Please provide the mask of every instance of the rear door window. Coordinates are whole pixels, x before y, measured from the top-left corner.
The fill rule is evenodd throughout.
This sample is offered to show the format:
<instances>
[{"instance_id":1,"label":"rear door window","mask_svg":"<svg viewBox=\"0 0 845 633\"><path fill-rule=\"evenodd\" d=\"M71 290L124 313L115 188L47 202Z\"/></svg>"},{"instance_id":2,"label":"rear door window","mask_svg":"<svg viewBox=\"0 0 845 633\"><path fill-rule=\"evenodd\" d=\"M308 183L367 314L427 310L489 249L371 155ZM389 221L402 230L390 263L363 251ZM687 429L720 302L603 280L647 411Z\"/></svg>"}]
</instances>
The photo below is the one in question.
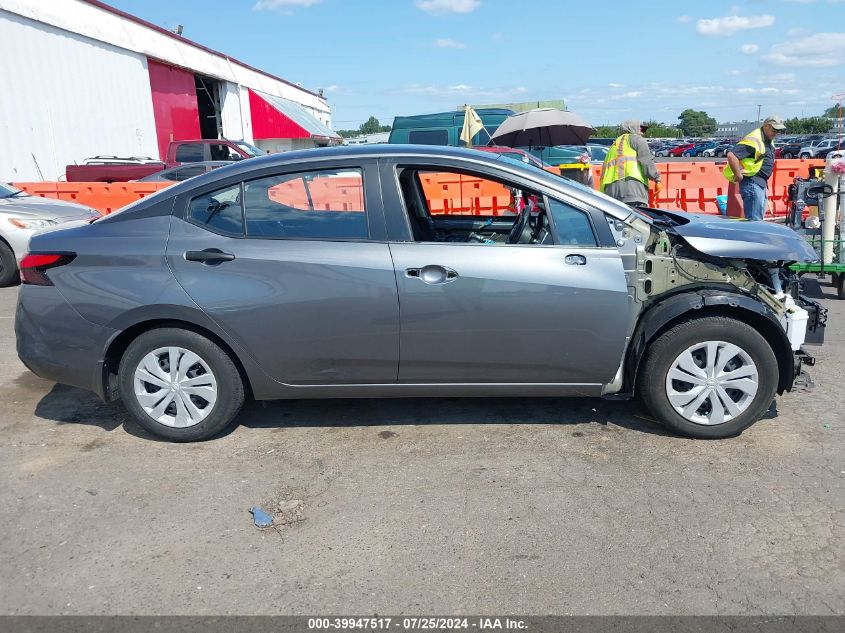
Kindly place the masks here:
<instances>
[{"instance_id":1,"label":"rear door window","mask_svg":"<svg viewBox=\"0 0 845 633\"><path fill-rule=\"evenodd\" d=\"M174 159L178 162L198 162L203 161L203 145L199 143L186 143L178 145Z\"/></svg>"},{"instance_id":2,"label":"rear door window","mask_svg":"<svg viewBox=\"0 0 845 633\"><path fill-rule=\"evenodd\" d=\"M319 239L329 240L368 239L368 233L363 184L363 172L359 169L343 169L339 170L322 170L272 176L244 183L244 207L247 237L258 238Z\"/></svg>"}]
</instances>

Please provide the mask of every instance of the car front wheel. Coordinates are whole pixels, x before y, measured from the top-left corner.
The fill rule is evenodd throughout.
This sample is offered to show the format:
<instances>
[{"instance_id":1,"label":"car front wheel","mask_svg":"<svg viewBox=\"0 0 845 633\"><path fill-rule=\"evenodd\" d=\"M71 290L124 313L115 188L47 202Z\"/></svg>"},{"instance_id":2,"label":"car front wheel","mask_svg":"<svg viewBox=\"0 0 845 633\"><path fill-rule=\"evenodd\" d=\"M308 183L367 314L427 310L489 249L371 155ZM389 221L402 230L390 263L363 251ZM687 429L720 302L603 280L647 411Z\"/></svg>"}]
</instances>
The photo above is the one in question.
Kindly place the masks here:
<instances>
[{"instance_id":1,"label":"car front wheel","mask_svg":"<svg viewBox=\"0 0 845 633\"><path fill-rule=\"evenodd\" d=\"M689 320L673 327L651 343L639 373L639 390L647 406L662 424L674 431L690 437L706 439L719 439L737 435L761 418L773 402L778 380L777 361L772 349L764 337L752 327L735 319L723 317L704 317Z\"/></svg>"},{"instance_id":2,"label":"car front wheel","mask_svg":"<svg viewBox=\"0 0 845 633\"><path fill-rule=\"evenodd\" d=\"M809 153L805 152L800 154L800 158L805 159L811 158L811 156Z\"/></svg>"},{"instance_id":3,"label":"car front wheel","mask_svg":"<svg viewBox=\"0 0 845 633\"><path fill-rule=\"evenodd\" d=\"M15 255L11 248L4 241L0 241L0 287L6 287L12 285L19 278L19 271Z\"/></svg>"},{"instance_id":4,"label":"car front wheel","mask_svg":"<svg viewBox=\"0 0 845 633\"><path fill-rule=\"evenodd\" d=\"M189 330L174 328L160 328L143 333L130 344L122 358L119 370L119 385L121 398L128 410L142 427L158 437L178 442L197 441L211 438L229 426L244 402L244 386L239 372L233 361L221 347L201 334Z\"/></svg>"}]
</instances>

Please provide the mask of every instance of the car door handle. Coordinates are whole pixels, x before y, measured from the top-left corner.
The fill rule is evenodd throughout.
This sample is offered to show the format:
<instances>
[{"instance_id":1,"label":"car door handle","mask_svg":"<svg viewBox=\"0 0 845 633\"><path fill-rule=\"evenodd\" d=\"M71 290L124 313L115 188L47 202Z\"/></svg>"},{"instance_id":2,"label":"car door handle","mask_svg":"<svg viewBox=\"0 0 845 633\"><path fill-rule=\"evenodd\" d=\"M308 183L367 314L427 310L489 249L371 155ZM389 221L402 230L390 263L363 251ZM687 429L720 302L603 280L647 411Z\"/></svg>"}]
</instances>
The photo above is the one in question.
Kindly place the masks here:
<instances>
[{"instance_id":1,"label":"car door handle","mask_svg":"<svg viewBox=\"0 0 845 633\"><path fill-rule=\"evenodd\" d=\"M566 256L564 260L566 264L573 265L586 265L587 261L586 257L582 255L578 254L572 254Z\"/></svg>"},{"instance_id":2,"label":"car door handle","mask_svg":"<svg viewBox=\"0 0 845 633\"><path fill-rule=\"evenodd\" d=\"M235 254L227 253L215 248L210 248L199 251L186 251L184 256L187 261L194 261L209 264L214 264L231 261L235 259Z\"/></svg>"},{"instance_id":3,"label":"car door handle","mask_svg":"<svg viewBox=\"0 0 845 633\"><path fill-rule=\"evenodd\" d=\"M458 278L458 273L451 269L437 265L428 265L421 268L410 268L406 269L406 277L411 278L415 278L429 285L439 285L452 282Z\"/></svg>"}]
</instances>

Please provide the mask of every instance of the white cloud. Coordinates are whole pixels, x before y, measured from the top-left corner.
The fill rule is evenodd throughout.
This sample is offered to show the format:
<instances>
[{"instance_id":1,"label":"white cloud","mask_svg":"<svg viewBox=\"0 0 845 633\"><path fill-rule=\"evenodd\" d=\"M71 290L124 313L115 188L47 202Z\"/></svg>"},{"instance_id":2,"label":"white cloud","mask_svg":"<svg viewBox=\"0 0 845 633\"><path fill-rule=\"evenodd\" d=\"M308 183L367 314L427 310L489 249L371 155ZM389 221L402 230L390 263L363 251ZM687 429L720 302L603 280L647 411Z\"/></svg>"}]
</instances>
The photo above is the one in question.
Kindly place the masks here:
<instances>
[{"instance_id":1,"label":"white cloud","mask_svg":"<svg viewBox=\"0 0 845 633\"><path fill-rule=\"evenodd\" d=\"M609 82L608 87L613 88L620 88L624 87L624 85L619 83L610 83Z\"/></svg>"},{"instance_id":2,"label":"white cloud","mask_svg":"<svg viewBox=\"0 0 845 633\"><path fill-rule=\"evenodd\" d=\"M326 92L337 92L340 88L341 87L335 84L333 84L328 86L325 89Z\"/></svg>"},{"instance_id":3,"label":"white cloud","mask_svg":"<svg viewBox=\"0 0 845 633\"><path fill-rule=\"evenodd\" d=\"M778 73L760 76L757 80L757 84L776 85L791 84L795 82L796 77L795 73L789 72L785 73Z\"/></svg>"},{"instance_id":4,"label":"white cloud","mask_svg":"<svg viewBox=\"0 0 845 633\"><path fill-rule=\"evenodd\" d=\"M691 16L687 15L682 15L676 18L676 22L683 24L689 23L692 19Z\"/></svg>"},{"instance_id":5,"label":"white cloud","mask_svg":"<svg viewBox=\"0 0 845 633\"><path fill-rule=\"evenodd\" d=\"M399 94L406 94L426 96L434 98L476 97L491 98L496 100L524 94L527 90L523 87L510 87L490 88L478 87L466 84L459 84L447 86L415 84L395 91Z\"/></svg>"},{"instance_id":6,"label":"white cloud","mask_svg":"<svg viewBox=\"0 0 845 633\"><path fill-rule=\"evenodd\" d=\"M765 13L764 15L743 17L735 15L720 18L704 19L698 20L696 24L696 29L699 34L710 36L729 36L742 31L768 27L773 25L775 21L774 17Z\"/></svg>"},{"instance_id":7,"label":"white cloud","mask_svg":"<svg viewBox=\"0 0 845 633\"><path fill-rule=\"evenodd\" d=\"M738 76L742 74L742 71L741 71L737 69L733 69L729 71L729 75L734 76Z\"/></svg>"},{"instance_id":8,"label":"white cloud","mask_svg":"<svg viewBox=\"0 0 845 633\"><path fill-rule=\"evenodd\" d=\"M252 7L252 11L273 11L285 15L293 15L292 8L307 8L317 4L322 0L259 0Z\"/></svg>"},{"instance_id":9,"label":"white cloud","mask_svg":"<svg viewBox=\"0 0 845 633\"><path fill-rule=\"evenodd\" d=\"M479 8L482 4L480 0L415 0L415 6L421 10L434 15L445 15L453 13L470 13Z\"/></svg>"},{"instance_id":10,"label":"white cloud","mask_svg":"<svg viewBox=\"0 0 845 633\"><path fill-rule=\"evenodd\" d=\"M750 55L759 52L759 46L755 44L745 44L740 47L740 51L744 54Z\"/></svg>"},{"instance_id":11,"label":"white cloud","mask_svg":"<svg viewBox=\"0 0 845 633\"><path fill-rule=\"evenodd\" d=\"M631 91L618 95L611 96L611 99L615 100L628 99L634 99L642 96L644 92L640 91Z\"/></svg>"},{"instance_id":12,"label":"white cloud","mask_svg":"<svg viewBox=\"0 0 845 633\"><path fill-rule=\"evenodd\" d=\"M845 63L845 33L817 33L797 41L772 46L769 52L762 57L764 61L776 66L793 67L833 67Z\"/></svg>"},{"instance_id":13,"label":"white cloud","mask_svg":"<svg viewBox=\"0 0 845 633\"><path fill-rule=\"evenodd\" d=\"M468 48L466 44L455 40L450 38L443 38L435 40L434 45L439 48L463 49Z\"/></svg>"}]
</instances>

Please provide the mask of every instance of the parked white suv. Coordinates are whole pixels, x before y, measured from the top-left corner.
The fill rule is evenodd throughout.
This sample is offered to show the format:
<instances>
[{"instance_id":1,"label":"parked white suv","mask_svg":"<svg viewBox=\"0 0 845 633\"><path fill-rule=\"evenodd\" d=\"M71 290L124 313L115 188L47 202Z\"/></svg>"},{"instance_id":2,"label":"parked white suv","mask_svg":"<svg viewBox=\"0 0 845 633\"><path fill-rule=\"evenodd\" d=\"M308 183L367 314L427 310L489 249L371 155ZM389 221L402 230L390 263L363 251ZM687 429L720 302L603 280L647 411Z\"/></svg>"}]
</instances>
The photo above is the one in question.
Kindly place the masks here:
<instances>
[{"instance_id":1,"label":"parked white suv","mask_svg":"<svg viewBox=\"0 0 845 633\"><path fill-rule=\"evenodd\" d=\"M818 155L819 151L831 148L836 146L838 142L837 139L823 139L812 145L802 147L799 154L799 158L812 158Z\"/></svg>"}]
</instances>

